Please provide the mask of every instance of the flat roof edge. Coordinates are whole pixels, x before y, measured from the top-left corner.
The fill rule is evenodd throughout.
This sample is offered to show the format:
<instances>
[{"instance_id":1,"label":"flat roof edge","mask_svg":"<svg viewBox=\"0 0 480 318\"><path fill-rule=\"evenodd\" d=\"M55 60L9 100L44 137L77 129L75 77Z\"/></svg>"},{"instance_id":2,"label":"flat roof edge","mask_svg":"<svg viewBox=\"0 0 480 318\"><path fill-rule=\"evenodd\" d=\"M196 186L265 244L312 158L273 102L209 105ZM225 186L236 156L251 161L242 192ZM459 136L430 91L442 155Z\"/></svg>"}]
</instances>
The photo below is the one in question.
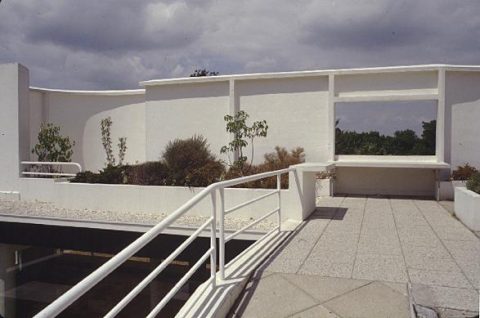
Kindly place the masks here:
<instances>
[{"instance_id":1,"label":"flat roof edge","mask_svg":"<svg viewBox=\"0 0 480 318\"><path fill-rule=\"evenodd\" d=\"M192 77L161 79L156 79L140 82L140 85L145 87L148 86L167 85L195 83L227 82L231 80L249 80L274 79L304 77L326 76L332 74L336 75L385 73L398 72L429 71L434 71L443 69L447 71L476 71L480 72L480 65L461 65L439 64L426 64L424 65L395 66L360 68L349 68L333 69L278 72L242 74L221 75L217 76Z\"/></svg>"},{"instance_id":2,"label":"flat roof edge","mask_svg":"<svg viewBox=\"0 0 480 318\"><path fill-rule=\"evenodd\" d=\"M145 89L118 90L73 90L51 89L35 87L30 87L31 92L32 91L44 93L58 93L63 94L82 95L86 95L109 96L115 96L136 95L145 95Z\"/></svg>"}]
</instances>

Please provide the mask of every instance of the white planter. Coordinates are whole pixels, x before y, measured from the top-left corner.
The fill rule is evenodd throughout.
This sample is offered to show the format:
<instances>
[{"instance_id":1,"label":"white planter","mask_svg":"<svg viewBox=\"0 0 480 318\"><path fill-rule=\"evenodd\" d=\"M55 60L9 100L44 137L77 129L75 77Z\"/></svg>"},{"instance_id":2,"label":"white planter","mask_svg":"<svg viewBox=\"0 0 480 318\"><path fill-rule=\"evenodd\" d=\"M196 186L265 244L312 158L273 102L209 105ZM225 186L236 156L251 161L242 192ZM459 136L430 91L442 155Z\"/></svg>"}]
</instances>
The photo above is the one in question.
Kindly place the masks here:
<instances>
[{"instance_id":1,"label":"white planter","mask_svg":"<svg viewBox=\"0 0 480 318\"><path fill-rule=\"evenodd\" d=\"M454 189L457 187L461 187L465 188L466 186L466 181L462 181L455 180L451 181L442 181L440 182L439 197L440 200L453 200L454 198Z\"/></svg>"},{"instance_id":2,"label":"white planter","mask_svg":"<svg viewBox=\"0 0 480 318\"><path fill-rule=\"evenodd\" d=\"M329 196L333 196L334 190L334 180L330 178L328 179L316 179L316 185L315 187L316 197Z\"/></svg>"},{"instance_id":3,"label":"white planter","mask_svg":"<svg viewBox=\"0 0 480 318\"><path fill-rule=\"evenodd\" d=\"M474 192L462 187L455 187L455 198L454 205L455 215L468 227L472 230L476 231L480 231L480 195Z\"/></svg>"}]
</instances>

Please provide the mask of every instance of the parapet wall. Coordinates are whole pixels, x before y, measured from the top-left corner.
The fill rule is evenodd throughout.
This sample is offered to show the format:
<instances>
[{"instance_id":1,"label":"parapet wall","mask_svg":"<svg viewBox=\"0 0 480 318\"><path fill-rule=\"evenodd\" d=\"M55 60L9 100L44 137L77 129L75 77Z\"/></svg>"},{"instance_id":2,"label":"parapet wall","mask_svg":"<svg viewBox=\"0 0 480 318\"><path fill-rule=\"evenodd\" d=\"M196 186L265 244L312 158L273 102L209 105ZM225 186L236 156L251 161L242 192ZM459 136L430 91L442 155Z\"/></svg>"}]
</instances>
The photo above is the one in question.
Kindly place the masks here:
<instances>
[{"instance_id":1,"label":"parapet wall","mask_svg":"<svg viewBox=\"0 0 480 318\"><path fill-rule=\"evenodd\" d=\"M480 67L436 65L295 72L238 75L197 78L154 80L140 83L145 89L122 91L69 91L29 88L28 70L17 64L0 65L1 119L0 143L4 155L0 158L3 178L0 184L0 191L15 190L20 160L37 159L28 151L35 145L41 121L61 125L62 134L67 135L76 142L73 159L90 171L104 168L105 156L101 141L100 120L108 116L113 120L112 133L115 149L118 137L127 137L127 162L132 163L158 159L168 142L176 138L186 138L198 133L206 137L213 152L223 159L228 160L218 152L232 138L226 132L223 117L241 110L248 112L253 120L266 119L269 126L268 137L255 142L255 162L262 161L264 154L272 151L276 145L290 148L300 146L304 148L308 162L335 161L334 136L335 128L335 103L357 101L433 100L438 102L437 160L449 163L454 167L466 163L480 167L480 128ZM342 189L350 189L346 187L340 183Z\"/></svg>"}]
</instances>

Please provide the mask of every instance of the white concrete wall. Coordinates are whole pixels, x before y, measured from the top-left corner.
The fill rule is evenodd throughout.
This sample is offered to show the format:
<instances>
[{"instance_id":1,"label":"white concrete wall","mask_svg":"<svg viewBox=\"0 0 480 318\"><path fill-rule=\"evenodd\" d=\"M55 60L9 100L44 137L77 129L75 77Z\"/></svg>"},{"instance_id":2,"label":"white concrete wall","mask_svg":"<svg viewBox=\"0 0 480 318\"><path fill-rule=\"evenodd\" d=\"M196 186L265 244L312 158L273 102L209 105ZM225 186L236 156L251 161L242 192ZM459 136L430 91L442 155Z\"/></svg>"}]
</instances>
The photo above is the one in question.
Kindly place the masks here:
<instances>
[{"instance_id":1,"label":"white concrete wall","mask_svg":"<svg viewBox=\"0 0 480 318\"><path fill-rule=\"evenodd\" d=\"M32 148L37 140L39 125L38 120L41 116L42 121L51 122L61 127L61 134L75 141L74 153L72 161L78 162L86 169L95 171L104 167L106 162L105 153L101 140L100 121L110 115L113 123L111 129L112 142L115 156L118 156L118 137L127 137L126 161L132 163L145 161L145 111L144 94L136 92L123 94L93 93L82 94L71 92L39 91L35 90L31 92L30 100L35 101L31 117L35 123L32 127L36 130L32 137Z\"/></svg>"},{"instance_id":2,"label":"white concrete wall","mask_svg":"<svg viewBox=\"0 0 480 318\"><path fill-rule=\"evenodd\" d=\"M445 128L439 135L439 141L445 141L445 148L435 157L425 157L420 160L444 160L454 167L468 162L480 168L480 141L479 137L480 107L480 68L433 66L403 67L241 75L151 81L144 83L147 90L139 92L87 92L32 89L29 95L24 93L28 82L28 70L11 64L0 67L0 85L3 115L0 120L7 137L0 136L6 152L12 154L2 158L1 168L5 175L1 182L5 191L15 190L19 158L30 159L29 151L35 143L40 123L47 120L61 126L63 134L76 141L73 160L81 163L86 169L95 170L104 167L105 155L100 138L100 120L108 116L113 120L112 133L115 149L118 137L127 136L127 162L158 160L168 142L177 138L187 138L198 133L204 135L210 144L210 149L221 158L218 150L232 138L225 131L224 115L240 110L248 111L251 120L267 120L269 127L268 137L257 139L255 146L255 162L261 162L265 153L270 152L278 145L290 149L297 146L305 147L307 161L340 160L332 154L333 128L332 103L358 100L367 101L371 98L377 101L416 99L437 99L441 105L445 94ZM377 183L385 172L381 169L371 169L368 176L357 179L340 172L339 191L368 192L385 191L384 183ZM391 176L400 187L408 186L412 194L426 194L429 171L419 172L422 176L418 179L412 174L395 171ZM413 187L402 180L409 175L418 186ZM446 72L445 93L441 81L444 68ZM407 194L405 189L393 188L389 190ZM352 171L354 176L359 176L359 171ZM447 178L448 170L442 177Z\"/></svg>"},{"instance_id":3,"label":"white concrete wall","mask_svg":"<svg viewBox=\"0 0 480 318\"><path fill-rule=\"evenodd\" d=\"M212 153L219 155L220 148L229 142L229 137L225 130L224 116L229 113L229 89L228 82L215 82L209 83L147 87L146 92L146 139L148 143L146 150L146 160L158 160L162 154L168 142L178 138L182 139L191 137L195 135L202 135L208 140Z\"/></svg>"},{"instance_id":4,"label":"white concrete wall","mask_svg":"<svg viewBox=\"0 0 480 318\"><path fill-rule=\"evenodd\" d=\"M56 182L52 179L26 178L20 178L20 184L21 200L50 202L61 208L74 209L89 209L102 211L125 212L171 213L192 198L204 188L199 187L195 188L164 186L115 185L101 184L88 184L61 182ZM288 190L282 190L283 219L301 221L305 215L309 215L316 207L309 201L303 203L302 193L312 189L303 190L303 186L298 187L294 177L291 186L292 191ZM242 208L232 213L231 217L242 218L259 218L279 206L277 196L273 195ZM226 188L225 193L225 208L227 209L265 194L275 189L256 189ZM209 195L187 212L189 216L210 216L212 209L210 197Z\"/></svg>"},{"instance_id":5,"label":"white concrete wall","mask_svg":"<svg viewBox=\"0 0 480 318\"><path fill-rule=\"evenodd\" d=\"M446 128L446 160L451 163L453 169L460 165L467 163L480 169L480 73L476 72L447 72L446 81L446 109L447 113Z\"/></svg>"},{"instance_id":6,"label":"white concrete wall","mask_svg":"<svg viewBox=\"0 0 480 318\"><path fill-rule=\"evenodd\" d=\"M422 72L408 72L369 74L342 74L335 76L335 95L340 96L346 96L364 94L387 93L385 92L398 93L405 93L432 92L437 90L437 72L431 71L424 71Z\"/></svg>"},{"instance_id":7,"label":"white concrete wall","mask_svg":"<svg viewBox=\"0 0 480 318\"><path fill-rule=\"evenodd\" d=\"M336 169L335 193L340 194L356 194L379 195L403 195L434 196L435 192L434 184L434 174L432 170L416 169L380 168L360 168L342 167Z\"/></svg>"},{"instance_id":8,"label":"white concrete wall","mask_svg":"<svg viewBox=\"0 0 480 318\"><path fill-rule=\"evenodd\" d=\"M454 207L455 215L469 228L474 231L480 231L480 195L474 192L462 187L456 187L455 190L455 200Z\"/></svg>"},{"instance_id":9,"label":"white concrete wall","mask_svg":"<svg viewBox=\"0 0 480 318\"><path fill-rule=\"evenodd\" d=\"M255 140L255 162L263 162L264 153L273 152L276 145L290 149L301 146L305 149L306 161L327 161L327 151L328 119L327 113L328 91L328 76L317 77L286 79L276 79L241 81L235 82L235 90L238 100L240 110L244 110L251 116L251 120L266 120L269 127L267 138L259 138ZM252 157L248 151L248 158Z\"/></svg>"},{"instance_id":10,"label":"white concrete wall","mask_svg":"<svg viewBox=\"0 0 480 318\"><path fill-rule=\"evenodd\" d=\"M19 187L18 181L20 170L20 161L29 159L29 140L30 136L29 115L29 101L28 97L29 77L28 69L19 64L5 64L0 66L0 167L0 191L18 191Z\"/></svg>"}]
</instances>

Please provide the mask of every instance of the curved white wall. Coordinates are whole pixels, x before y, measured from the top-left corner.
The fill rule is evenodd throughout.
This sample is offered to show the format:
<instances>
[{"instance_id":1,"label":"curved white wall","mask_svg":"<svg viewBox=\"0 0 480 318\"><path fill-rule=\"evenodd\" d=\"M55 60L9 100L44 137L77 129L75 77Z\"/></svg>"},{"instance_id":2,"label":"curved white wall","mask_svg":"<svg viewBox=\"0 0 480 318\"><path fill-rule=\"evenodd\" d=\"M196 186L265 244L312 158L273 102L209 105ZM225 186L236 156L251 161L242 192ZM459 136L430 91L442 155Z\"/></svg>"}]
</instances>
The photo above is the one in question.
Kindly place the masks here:
<instances>
[{"instance_id":1,"label":"curved white wall","mask_svg":"<svg viewBox=\"0 0 480 318\"><path fill-rule=\"evenodd\" d=\"M39 127L38 118L46 122L50 122L60 126L62 135L68 136L75 141L74 154L72 160L78 162L88 170L97 170L103 168L105 164L105 153L101 141L100 121L110 115L113 123L111 128L112 142L115 155L118 155L118 137L127 137L127 144L126 161L132 163L145 161L145 101L143 92L135 92L123 94L95 93L82 93L41 90L34 89L30 92L31 110L31 117L35 123L35 132L32 131L32 148L36 141Z\"/></svg>"}]
</instances>

